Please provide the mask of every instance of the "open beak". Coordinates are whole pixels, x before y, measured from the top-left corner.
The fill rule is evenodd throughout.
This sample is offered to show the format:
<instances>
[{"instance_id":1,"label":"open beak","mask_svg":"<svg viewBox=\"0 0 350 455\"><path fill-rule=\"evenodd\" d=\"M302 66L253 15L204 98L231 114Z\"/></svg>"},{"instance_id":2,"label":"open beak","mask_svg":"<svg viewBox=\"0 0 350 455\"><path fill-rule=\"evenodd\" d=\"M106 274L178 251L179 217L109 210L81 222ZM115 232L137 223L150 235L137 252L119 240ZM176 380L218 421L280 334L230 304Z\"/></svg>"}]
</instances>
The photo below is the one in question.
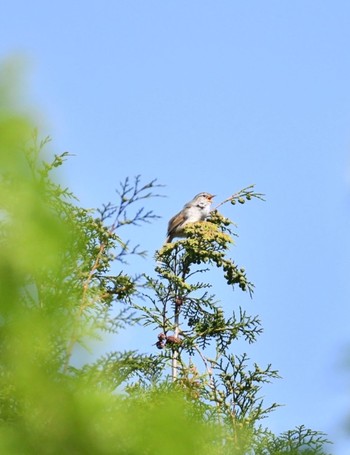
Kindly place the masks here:
<instances>
[{"instance_id":1,"label":"open beak","mask_svg":"<svg viewBox=\"0 0 350 455\"><path fill-rule=\"evenodd\" d=\"M217 195L210 195L209 197L208 195L208 200L210 201Z\"/></svg>"}]
</instances>

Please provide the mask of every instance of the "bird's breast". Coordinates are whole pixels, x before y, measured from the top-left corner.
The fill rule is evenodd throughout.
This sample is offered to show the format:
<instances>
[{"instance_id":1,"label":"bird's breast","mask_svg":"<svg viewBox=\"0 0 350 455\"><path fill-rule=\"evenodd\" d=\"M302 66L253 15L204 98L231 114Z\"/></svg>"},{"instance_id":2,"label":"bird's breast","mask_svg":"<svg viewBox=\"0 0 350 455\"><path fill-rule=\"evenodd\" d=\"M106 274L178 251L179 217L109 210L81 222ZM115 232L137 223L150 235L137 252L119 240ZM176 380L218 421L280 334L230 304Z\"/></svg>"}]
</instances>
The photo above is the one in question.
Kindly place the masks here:
<instances>
[{"instance_id":1,"label":"bird's breast","mask_svg":"<svg viewBox=\"0 0 350 455\"><path fill-rule=\"evenodd\" d=\"M204 220L209 214L209 209L201 207L195 206L188 209L187 218L187 222L195 222Z\"/></svg>"}]
</instances>

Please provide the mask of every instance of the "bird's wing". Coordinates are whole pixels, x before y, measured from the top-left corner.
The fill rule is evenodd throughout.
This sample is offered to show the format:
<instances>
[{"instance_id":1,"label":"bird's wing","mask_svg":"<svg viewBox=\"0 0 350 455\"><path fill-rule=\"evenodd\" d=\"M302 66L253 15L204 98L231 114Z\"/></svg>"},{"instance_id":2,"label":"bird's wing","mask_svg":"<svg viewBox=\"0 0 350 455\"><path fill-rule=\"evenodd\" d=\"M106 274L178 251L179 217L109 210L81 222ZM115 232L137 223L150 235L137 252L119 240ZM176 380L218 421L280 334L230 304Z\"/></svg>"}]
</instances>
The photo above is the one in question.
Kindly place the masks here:
<instances>
[{"instance_id":1,"label":"bird's wing","mask_svg":"<svg viewBox=\"0 0 350 455\"><path fill-rule=\"evenodd\" d=\"M167 236L170 237L176 232L177 228L185 222L188 217L187 215L187 211L183 210L170 219L169 223L168 224L168 229Z\"/></svg>"}]
</instances>

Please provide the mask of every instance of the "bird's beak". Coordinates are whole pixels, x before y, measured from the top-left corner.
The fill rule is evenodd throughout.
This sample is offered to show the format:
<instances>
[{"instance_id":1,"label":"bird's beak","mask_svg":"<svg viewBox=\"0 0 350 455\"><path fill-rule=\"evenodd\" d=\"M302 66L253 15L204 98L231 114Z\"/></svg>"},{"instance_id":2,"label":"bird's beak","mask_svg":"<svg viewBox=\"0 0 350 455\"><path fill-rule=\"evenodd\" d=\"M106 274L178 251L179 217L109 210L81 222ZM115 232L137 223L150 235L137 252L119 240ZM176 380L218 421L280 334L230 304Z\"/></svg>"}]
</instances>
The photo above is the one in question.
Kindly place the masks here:
<instances>
[{"instance_id":1,"label":"bird's beak","mask_svg":"<svg viewBox=\"0 0 350 455\"><path fill-rule=\"evenodd\" d=\"M210 195L208 198L210 201L217 195Z\"/></svg>"}]
</instances>

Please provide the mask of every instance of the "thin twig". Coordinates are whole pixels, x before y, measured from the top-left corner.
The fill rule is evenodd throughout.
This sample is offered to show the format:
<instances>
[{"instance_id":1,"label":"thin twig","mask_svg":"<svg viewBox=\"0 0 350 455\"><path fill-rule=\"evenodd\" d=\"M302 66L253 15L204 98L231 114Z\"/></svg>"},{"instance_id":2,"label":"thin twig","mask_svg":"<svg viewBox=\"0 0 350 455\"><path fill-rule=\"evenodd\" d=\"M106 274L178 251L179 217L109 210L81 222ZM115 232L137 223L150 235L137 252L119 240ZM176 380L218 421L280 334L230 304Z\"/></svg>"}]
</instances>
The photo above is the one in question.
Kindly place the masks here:
<instances>
[{"instance_id":1,"label":"thin twig","mask_svg":"<svg viewBox=\"0 0 350 455\"><path fill-rule=\"evenodd\" d=\"M211 389L213 389L213 373L212 369L209 365L207 360L197 345L195 345L193 346L201 358L203 362L207 372Z\"/></svg>"},{"instance_id":2,"label":"thin twig","mask_svg":"<svg viewBox=\"0 0 350 455\"><path fill-rule=\"evenodd\" d=\"M248 186L233 194L229 197L217 205L214 209L215 210L216 210L221 206L226 203L231 201L241 196L243 196L247 194L251 194L252 197L255 197L259 199L264 200L263 196L265 195L261 193L253 193L252 189L253 189L255 185L253 184Z\"/></svg>"},{"instance_id":3,"label":"thin twig","mask_svg":"<svg viewBox=\"0 0 350 455\"><path fill-rule=\"evenodd\" d=\"M178 370L178 353L177 349L173 348L172 361L172 378L173 382L175 382L177 378ZM180 329L179 324L180 309L180 305L177 303L175 303L174 326L175 324L174 335L175 339L178 339Z\"/></svg>"}]
</instances>

